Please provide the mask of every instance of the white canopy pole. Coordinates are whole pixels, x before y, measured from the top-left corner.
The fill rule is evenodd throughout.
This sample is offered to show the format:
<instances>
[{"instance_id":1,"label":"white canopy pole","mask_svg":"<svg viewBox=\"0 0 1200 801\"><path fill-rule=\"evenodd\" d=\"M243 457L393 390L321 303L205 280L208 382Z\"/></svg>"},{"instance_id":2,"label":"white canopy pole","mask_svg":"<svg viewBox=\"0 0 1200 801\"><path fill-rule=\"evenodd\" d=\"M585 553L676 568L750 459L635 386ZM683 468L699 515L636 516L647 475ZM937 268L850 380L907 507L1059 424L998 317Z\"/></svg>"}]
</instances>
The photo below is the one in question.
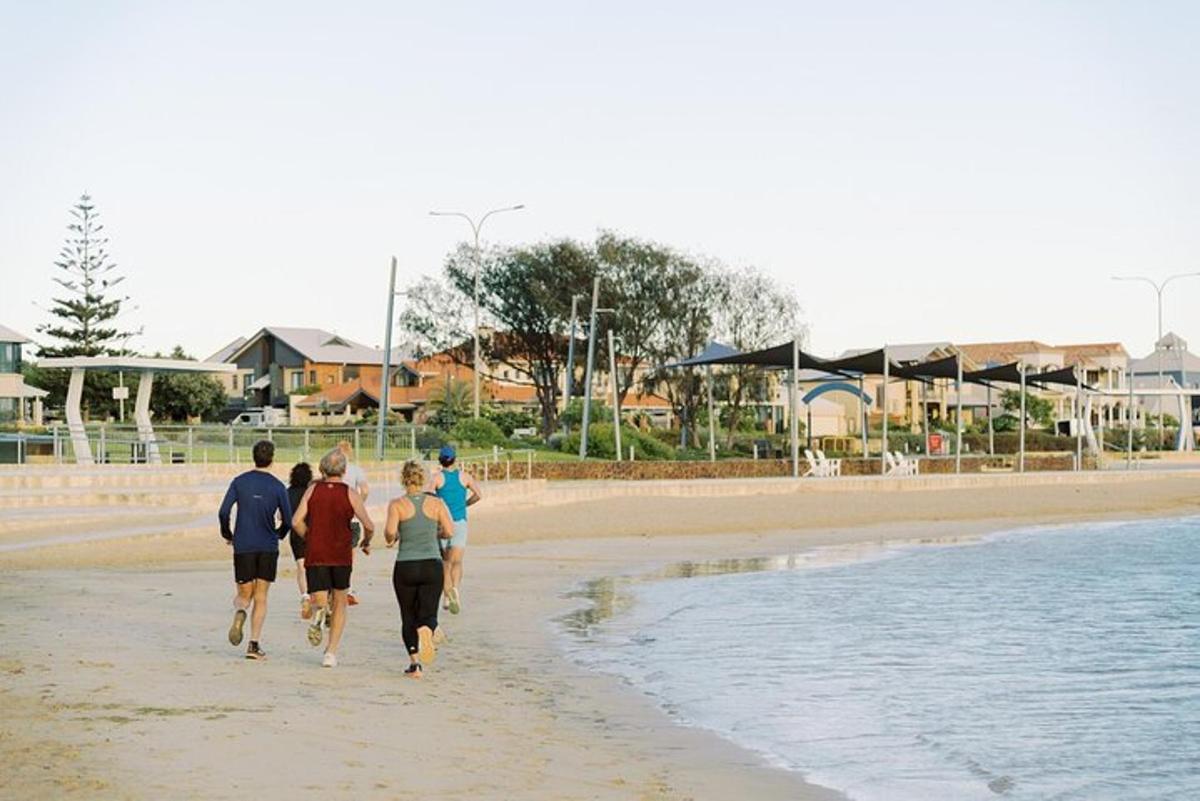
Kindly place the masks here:
<instances>
[{"instance_id":1,"label":"white canopy pole","mask_svg":"<svg viewBox=\"0 0 1200 801\"><path fill-rule=\"evenodd\" d=\"M790 404L791 421L790 432L791 440L792 474L794 478L800 478L799 459L798 412L798 382L800 343L798 336L793 338L793 351Z\"/></svg>"},{"instance_id":2,"label":"white canopy pole","mask_svg":"<svg viewBox=\"0 0 1200 801\"><path fill-rule=\"evenodd\" d=\"M620 398L618 386L618 378L616 368L616 357L613 331L610 327L607 333L610 362L610 376L612 384L613 402L613 417L615 452L615 461L622 462L622 448L620 424ZM710 382L709 393L710 415L710 428L711 426L711 405L712 401L711 386L711 366L710 369Z\"/></svg>"},{"instance_id":3,"label":"white canopy pole","mask_svg":"<svg viewBox=\"0 0 1200 801\"><path fill-rule=\"evenodd\" d=\"M1069 369L1075 377L1075 401L1074 405L1075 427L1075 470L1084 470L1084 419L1084 398L1082 398L1082 388L1079 384L1079 364Z\"/></svg>"},{"instance_id":4,"label":"white canopy pole","mask_svg":"<svg viewBox=\"0 0 1200 801\"><path fill-rule=\"evenodd\" d=\"M708 443L709 457L710 461L715 461L715 422L714 401L713 376L712 365L706 367L707 391L709 440Z\"/></svg>"},{"instance_id":5,"label":"white canopy pole","mask_svg":"<svg viewBox=\"0 0 1200 801\"><path fill-rule=\"evenodd\" d=\"M987 395L987 410L988 432L988 439L989 455L994 457L994 425L993 421L994 415L992 392L992 387L990 383L986 385Z\"/></svg>"},{"instance_id":6,"label":"white canopy pole","mask_svg":"<svg viewBox=\"0 0 1200 801\"><path fill-rule=\"evenodd\" d=\"M859 385L859 417L862 451L862 458L865 459L869 458L868 449L868 419L865 398L864 378L861 374L858 381Z\"/></svg>"},{"instance_id":7,"label":"white canopy pole","mask_svg":"<svg viewBox=\"0 0 1200 801\"><path fill-rule=\"evenodd\" d=\"M1020 405L1019 428L1019 441L1018 472L1024 472L1025 468L1025 438L1026 416L1026 368L1023 363L1019 365L1020 383Z\"/></svg>"},{"instance_id":8,"label":"white canopy pole","mask_svg":"<svg viewBox=\"0 0 1200 801\"><path fill-rule=\"evenodd\" d=\"M157 464L161 462L159 451L149 414L149 403L152 391L154 372L150 370L142 370L135 405L135 419L137 424L139 439L144 445L145 449L146 463Z\"/></svg>"},{"instance_id":9,"label":"white canopy pole","mask_svg":"<svg viewBox=\"0 0 1200 801\"><path fill-rule=\"evenodd\" d=\"M1127 470L1132 470L1133 448L1133 425L1134 393L1133 376L1131 367L1132 361L1128 359L1125 378L1127 382L1129 391L1126 412L1127 438Z\"/></svg>"},{"instance_id":10,"label":"white canopy pole","mask_svg":"<svg viewBox=\"0 0 1200 801\"><path fill-rule=\"evenodd\" d=\"M956 351L956 366L957 370L956 383L956 449L955 472L961 474L961 459L963 426L962 421L962 384L963 380L962 375L962 364L961 353Z\"/></svg>"},{"instance_id":11,"label":"white canopy pole","mask_svg":"<svg viewBox=\"0 0 1200 801\"><path fill-rule=\"evenodd\" d=\"M65 408L65 414L72 443L76 464L91 465L94 461L82 416L81 409L85 371L84 367L73 367L70 375Z\"/></svg>"},{"instance_id":12,"label":"white canopy pole","mask_svg":"<svg viewBox=\"0 0 1200 801\"><path fill-rule=\"evenodd\" d=\"M888 350L885 344L882 350L883 356L883 374L880 395L880 406L882 414L882 444L880 464L881 468L881 474L886 474L887 469L888 433L887 387L889 379L889 369Z\"/></svg>"}]
</instances>

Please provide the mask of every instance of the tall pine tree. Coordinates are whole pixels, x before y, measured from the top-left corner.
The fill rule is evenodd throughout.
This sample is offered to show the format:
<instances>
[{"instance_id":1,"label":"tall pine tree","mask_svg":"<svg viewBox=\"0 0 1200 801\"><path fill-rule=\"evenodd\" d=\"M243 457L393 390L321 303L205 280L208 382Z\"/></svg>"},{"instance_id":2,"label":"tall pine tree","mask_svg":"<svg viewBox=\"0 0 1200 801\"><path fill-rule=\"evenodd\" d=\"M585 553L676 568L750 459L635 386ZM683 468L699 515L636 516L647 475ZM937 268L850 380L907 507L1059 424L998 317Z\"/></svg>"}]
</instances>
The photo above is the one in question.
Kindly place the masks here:
<instances>
[{"instance_id":1,"label":"tall pine tree","mask_svg":"<svg viewBox=\"0 0 1200 801\"><path fill-rule=\"evenodd\" d=\"M123 306L130 299L114 291L125 279L114 272L116 267L107 250L108 240L91 197L85 192L70 212L73 219L67 227L69 232L55 265L57 272L52 279L65 291L63 297L53 298L50 312L55 319L36 328L46 338L39 349L40 357L129 355L128 339L141 334L140 330L122 330L117 323ZM84 381L83 412L86 419L115 416L117 406L110 389L118 383L116 374L89 370ZM32 382L50 391L49 403L54 407L65 403L68 375L66 371L34 368L27 371Z\"/></svg>"},{"instance_id":2,"label":"tall pine tree","mask_svg":"<svg viewBox=\"0 0 1200 801\"><path fill-rule=\"evenodd\" d=\"M68 292L65 297L53 298L50 311L58 320L38 327L37 331L55 340L58 344L43 345L38 353L43 356L79 356L122 355L128 353L126 343L130 337L138 335L141 331L122 331L116 325L123 303L130 299L126 296L114 296L114 291L125 277L114 274L117 265L111 261L107 248L108 241L91 197L85 192L70 212L74 219L68 226L69 234L55 264L61 272L52 279Z\"/></svg>"}]
</instances>

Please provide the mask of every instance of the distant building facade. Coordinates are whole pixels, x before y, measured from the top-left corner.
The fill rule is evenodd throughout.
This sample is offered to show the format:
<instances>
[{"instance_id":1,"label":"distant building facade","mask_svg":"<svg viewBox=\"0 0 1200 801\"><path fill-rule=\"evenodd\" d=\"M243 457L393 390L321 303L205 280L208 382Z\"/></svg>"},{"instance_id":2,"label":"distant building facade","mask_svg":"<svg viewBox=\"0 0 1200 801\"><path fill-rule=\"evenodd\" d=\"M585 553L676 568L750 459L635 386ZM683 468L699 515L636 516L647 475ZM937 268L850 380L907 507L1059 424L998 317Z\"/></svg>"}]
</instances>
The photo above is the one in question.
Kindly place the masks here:
<instances>
[{"instance_id":1,"label":"distant building facade","mask_svg":"<svg viewBox=\"0 0 1200 801\"><path fill-rule=\"evenodd\" d=\"M35 425L41 425L43 421L43 399L50 393L25 383L22 373L23 346L31 342L28 338L9 328L0 325L0 422L31 423Z\"/></svg>"}]
</instances>

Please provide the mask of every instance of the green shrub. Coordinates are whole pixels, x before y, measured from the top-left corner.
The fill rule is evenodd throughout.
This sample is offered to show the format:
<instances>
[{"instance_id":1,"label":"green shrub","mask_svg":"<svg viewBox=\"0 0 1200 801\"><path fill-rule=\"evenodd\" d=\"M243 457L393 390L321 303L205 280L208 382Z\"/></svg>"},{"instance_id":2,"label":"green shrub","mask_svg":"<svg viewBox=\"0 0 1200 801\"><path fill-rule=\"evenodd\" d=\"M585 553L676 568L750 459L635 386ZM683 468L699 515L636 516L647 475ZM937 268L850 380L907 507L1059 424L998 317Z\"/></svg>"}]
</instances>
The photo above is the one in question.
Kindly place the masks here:
<instances>
[{"instance_id":1,"label":"green shrub","mask_svg":"<svg viewBox=\"0 0 1200 801\"><path fill-rule=\"evenodd\" d=\"M559 416L559 423L564 424L573 429L579 428L582 424L583 407L585 403L580 399L572 399ZM612 419L612 409L602 401L592 400L590 408L589 424Z\"/></svg>"},{"instance_id":2,"label":"green shrub","mask_svg":"<svg viewBox=\"0 0 1200 801\"><path fill-rule=\"evenodd\" d=\"M511 437L515 428L537 428L537 423L532 415L527 412L491 407L485 407L482 411L484 417L497 424L506 437Z\"/></svg>"},{"instance_id":3,"label":"green shrub","mask_svg":"<svg viewBox=\"0 0 1200 801\"><path fill-rule=\"evenodd\" d=\"M450 439L447 433L434 427L425 427L418 430L415 437L416 448L421 451L429 451L440 448Z\"/></svg>"},{"instance_id":4,"label":"green shrub","mask_svg":"<svg viewBox=\"0 0 1200 801\"><path fill-rule=\"evenodd\" d=\"M471 419L460 420L452 429L450 433L452 438L462 444L480 446L507 445L507 437L498 425L494 422L483 417L477 420Z\"/></svg>"},{"instance_id":5,"label":"green shrub","mask_svg":"<svg viewBox=\"0 0 1200 801\"><path fill-rule=\"evenodd\" d=\"M674 449L650 437L631 427L623 425L621 429L622 447L626 459L630 446L634 448L636 458L642 460L672 460L675 455ZM589 424L589 443L588 456L613 460L616 456L615 447L614 431L611 423ZM569 453L578 453L580 446L580 432L573 432L559 440L559 450Z\"/></svg>"}]
</instances>

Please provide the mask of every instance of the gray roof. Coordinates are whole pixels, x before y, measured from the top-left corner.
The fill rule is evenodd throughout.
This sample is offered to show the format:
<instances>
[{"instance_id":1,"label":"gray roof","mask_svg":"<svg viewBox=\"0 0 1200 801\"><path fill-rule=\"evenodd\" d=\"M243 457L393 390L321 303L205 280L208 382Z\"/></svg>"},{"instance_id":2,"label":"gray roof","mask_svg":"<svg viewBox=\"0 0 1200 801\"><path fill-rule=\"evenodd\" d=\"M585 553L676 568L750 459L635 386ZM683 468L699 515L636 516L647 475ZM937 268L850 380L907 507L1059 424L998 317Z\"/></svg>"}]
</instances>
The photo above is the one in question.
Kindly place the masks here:
<instances>
[{"instance_id":1,"label":"gray roof","mask_svg":"<svg viewBox=\"0 0 1200 801\"><path fill-rule=\"evenodd\" d=\"M318 363L355 364L383 364L383 350L362 344L323 329L311 328L269 326L244 341L224 357L226 361L232 360L237 354L265 334L272 335L309 360Z\"/></svg>"},{"instance_id":2,"label":"gray roof","mask_svg":"<svg viewBox=\"0 0 1200 801\"><path fill-rule=\"evenodd\" d=\"M241 349L242 345L246 343L246 338L240 336L223 347L205 360L209 362L225 362L232 354Z\"/></svg>"},{"instance_id":3,"label":"gray roof","mask_svg":"<svg viewBox=\"0 0 1200 801\"><path fill-rule=\"evenodd\" d=\"M1164 373L1175 373L1180 372L1181 364L1184 372L1189 373L1200 374L1200 358L1188 351L1162 351L1161 356L1161 363ZM1157 375L1159 364L1158 353L1152 353L1142 358L1131 360L1130 369L1134 375Z\"/></svg>"},{"instance_id":4,"label":"gray roof","mask_svg":"<svg viewBox=\"0 0 1200 801\"><path fill-rule=\"evenodd\" d=\"M22 344L31 342L31 340L15 331L0 324L0 342Z\"/></svg>"}]
</instances>

